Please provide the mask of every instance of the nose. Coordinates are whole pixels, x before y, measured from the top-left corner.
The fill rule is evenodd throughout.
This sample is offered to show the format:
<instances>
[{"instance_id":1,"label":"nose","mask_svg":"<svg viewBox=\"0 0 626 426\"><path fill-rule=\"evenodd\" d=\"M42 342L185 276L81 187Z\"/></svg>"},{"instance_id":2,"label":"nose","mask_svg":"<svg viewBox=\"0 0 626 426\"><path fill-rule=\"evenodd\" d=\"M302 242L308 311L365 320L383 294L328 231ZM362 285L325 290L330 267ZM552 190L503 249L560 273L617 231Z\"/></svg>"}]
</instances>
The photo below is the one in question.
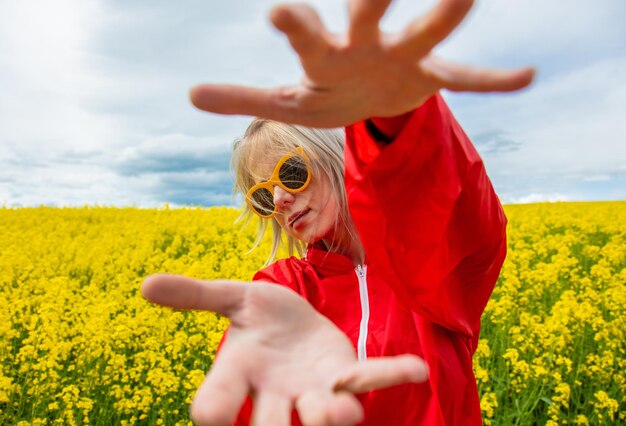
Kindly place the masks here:
<instances>
[{"instance_id":1,"label":"nose","mask_svg":"<svg viewBox=\"0 0 626 426\"><path fill-rule=\"evenodd\" d=\"M287 207L292 204L295 198L295 194L286 191L282 188L276 185L274 188L274 198L273 196L274 203L279 209L283 209Z\"/></svg>"}]
</instances>

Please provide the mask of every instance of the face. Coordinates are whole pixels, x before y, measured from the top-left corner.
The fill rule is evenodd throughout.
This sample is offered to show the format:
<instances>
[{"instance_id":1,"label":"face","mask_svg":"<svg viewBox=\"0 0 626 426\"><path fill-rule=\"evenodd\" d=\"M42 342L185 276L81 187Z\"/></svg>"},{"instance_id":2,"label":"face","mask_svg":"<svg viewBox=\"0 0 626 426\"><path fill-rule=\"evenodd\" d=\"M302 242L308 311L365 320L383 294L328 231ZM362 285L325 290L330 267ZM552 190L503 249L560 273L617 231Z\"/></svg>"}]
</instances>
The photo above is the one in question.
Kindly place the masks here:
<instances>
[{"instance_id":1,"label":"face","mask_svg":"<svg viewBox=\"0 0 626 426\"><path fill-rule=\"evenodd\" d=\"M335 229L339 211L337 200L328 178L324 173L313 174L309 184L304 191L291 193L278 186L274 186L274 203L277 208L275 216L276 220L288 235L305 243L312 243L321 240L327 240L332 241L336 239ZM261 176L269 177L273 171L273 166L268 170L263 170Z\"/></svg>"},{"instance_id":2,"label":"face","mask_svg":"<svg viewBox=\"0 0 626 426\"><path fill-rule=\"evenodd\" d=\"M306 243L312 243L322 239L333 240L339 211L336 199L326 176L313 176L309 185L304 191L297 193L290 193L277 186L274 189L274 202L277 207L276 219L288 235Z\"/></svg>"}]
</instances>

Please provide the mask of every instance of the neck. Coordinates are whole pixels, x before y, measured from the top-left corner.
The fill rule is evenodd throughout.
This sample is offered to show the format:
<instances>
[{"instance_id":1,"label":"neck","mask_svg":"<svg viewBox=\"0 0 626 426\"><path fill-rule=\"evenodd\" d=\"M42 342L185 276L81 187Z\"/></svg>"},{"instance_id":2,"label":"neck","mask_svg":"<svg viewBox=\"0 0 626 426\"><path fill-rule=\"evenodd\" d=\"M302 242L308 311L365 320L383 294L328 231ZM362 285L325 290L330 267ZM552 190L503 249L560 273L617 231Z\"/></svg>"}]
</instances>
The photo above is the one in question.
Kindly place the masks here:
<instances>
[{"instance_id":1,"label":"neck","mask_svg":"<svg viewBox=\"0 0 626 426\"><path fill-rule=\"evenodd\" d=\"M334 252L341 254L347 257L356 265L360 265L364 264L365 256L365 251L359 239L349 238L342 241L327 239L322 240L328 250Z\"/></svg>"}]
</instances>

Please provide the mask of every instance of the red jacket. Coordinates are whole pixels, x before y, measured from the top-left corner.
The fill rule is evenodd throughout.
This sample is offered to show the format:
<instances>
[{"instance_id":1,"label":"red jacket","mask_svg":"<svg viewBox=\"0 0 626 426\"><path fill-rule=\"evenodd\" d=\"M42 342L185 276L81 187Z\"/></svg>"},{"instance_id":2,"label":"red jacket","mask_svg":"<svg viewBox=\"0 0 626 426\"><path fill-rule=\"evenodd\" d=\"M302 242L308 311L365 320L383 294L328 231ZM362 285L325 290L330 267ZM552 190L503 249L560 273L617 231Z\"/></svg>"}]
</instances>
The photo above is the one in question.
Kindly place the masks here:
<instances>
[{"instance_id":1,"label":"red jacket","mask_svg":"<svg viewBox=\"0 0 626 426\"><path fill-rule=\"evenodd\" d=\"M389 146L377 143L369 133L363 121L346 128L345 181L349 206L367 255L364 266L356 268L344 255L324 251L317 245L310 246L305 259L284 258L257 273L254 280L267 280L287 286L306 298L317 310L335 323L352 340L360 359L408 353L423 357L429 366L430 375L427 383L403 385L359 395L365 414L363 425L482 425L477 387L472 369L472 357L478 341L481 315L494 287L506 253L505 231L506 219L478 154L440 96L435 96L411 114L400 133ZM249 424L251 404L248 398L235 424Z\"/></svg>"}]
</instances>

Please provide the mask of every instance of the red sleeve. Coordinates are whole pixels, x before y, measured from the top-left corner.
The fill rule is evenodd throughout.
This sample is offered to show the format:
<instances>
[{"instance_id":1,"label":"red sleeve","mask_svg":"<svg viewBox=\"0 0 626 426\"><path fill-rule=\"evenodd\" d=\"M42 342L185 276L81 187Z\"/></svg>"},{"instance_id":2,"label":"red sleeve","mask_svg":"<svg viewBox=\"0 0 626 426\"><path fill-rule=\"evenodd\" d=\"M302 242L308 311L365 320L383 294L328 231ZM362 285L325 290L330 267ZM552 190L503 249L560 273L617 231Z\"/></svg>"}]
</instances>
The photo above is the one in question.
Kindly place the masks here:
<instances>
[{"instance_id":1,"label":"red sleeve","mask_svg":"<svg viewBox=\"0 0 626 426\"><path fill-rule=\"evenodd\" d=\"M478 154L441 97L437 94L413 112L391 144L386 145L375 142L368 132L365 121L346 127L346 188L350 210L365 248L369 265L383 275L401 301L419 314L447 328L477 337L482 312L493 289L506 253L505 232L506 218Z\"/></svg>"},{"instance_id":2,"label":"red sleeve","mask_svg":"<svg viewBox=\"0 0 626 426\"><path fill-rule=\"evenodd\" d=\"M301 295L305 294L301 274L298 274L293 270L298 267L298 261L293 257L289 258L281 259L258 271L253 277L253 281L263 280L278 284L291 289L292 290Z\"/></svg>"}]
</instances>

